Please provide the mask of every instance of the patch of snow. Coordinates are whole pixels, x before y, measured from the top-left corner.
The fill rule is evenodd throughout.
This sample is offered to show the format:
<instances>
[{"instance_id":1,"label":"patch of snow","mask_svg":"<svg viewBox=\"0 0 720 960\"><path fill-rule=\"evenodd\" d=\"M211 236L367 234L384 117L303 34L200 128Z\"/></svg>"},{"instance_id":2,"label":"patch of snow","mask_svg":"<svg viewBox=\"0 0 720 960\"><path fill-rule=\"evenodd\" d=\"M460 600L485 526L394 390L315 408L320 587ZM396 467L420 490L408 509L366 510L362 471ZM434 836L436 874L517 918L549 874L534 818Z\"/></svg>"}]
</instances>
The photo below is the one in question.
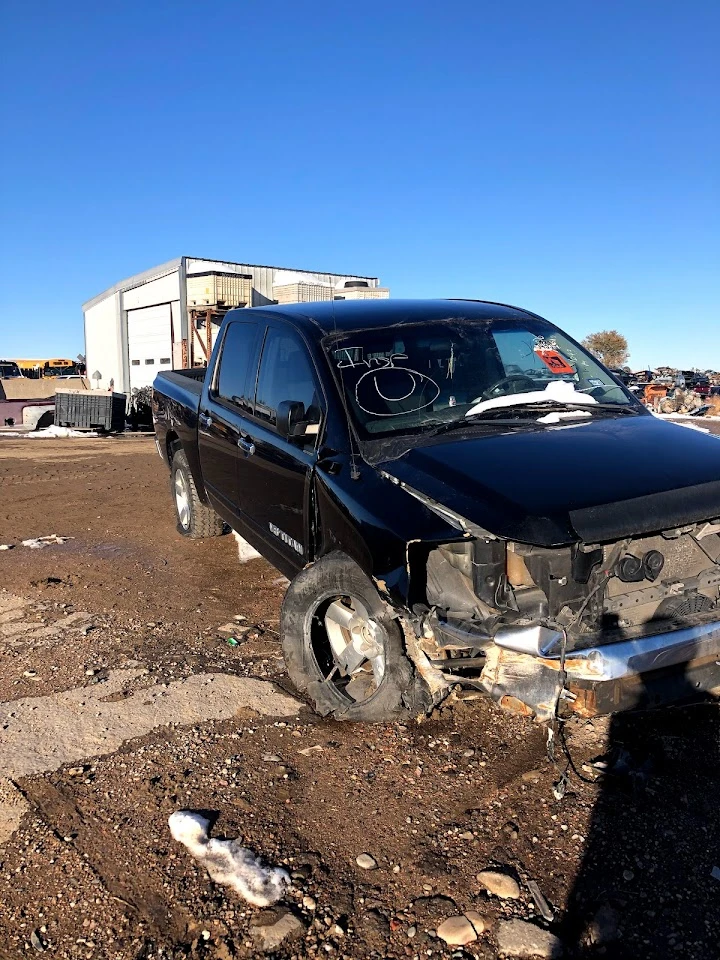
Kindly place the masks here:
<instances>
[{"instance_id":1,"label":"patch of snow","mask_svg":"<svg viewBox=\"0 0 720 960\"><path fill-rule=\"evenodd\" d=\"M710 429L703 427L696 423L681 422L676 425L707 434L711 433Z\"/></svg>"},{"instance_id":2,"label":"patch of snow","mask_svg":"<svg viewBox=\"0 0 720 960\"><path fill-rule=\"evenodd\" d=\"M576 391L573 384L567 381L550 381L543 391L530 391L523 393L512 394L478 402L467 411L466 416L470 416L485 410L522 405L528 403L540 403L554 400L560 402L580 404L591 406L598 402L595 398L580 391Z\"/></svg>"},{"instance_id":3,"label":"patch of snow","mask_svg":"<svg viewBox=\"0 0 720 960\"><path fill-rule=\"evenodd\" d=\"M588 412L584 411L561 411L557 412L552 412L542 417L538 418L537 423L555 424L564 419L591 418L592 415Z\"/></svg>"},{"instance_id":4,"label":"patch of snow","mask_svg":"<svg viewBox=\"0 0 720 960\"><path fill-rule=\"evenodd\" d=\"M14 548L14 544L0 544L0 551L6 551L10 550Z\"/></svg>"},{"instance_id":5,"label":"patch of snow","mask_svg":"<svg viewBox=\"0 0 720 960\"><path fill-rule=\"evenodd\" d=\"M62 544L68 540L75 538L69 537L64 537L54 534L41 537L33 538L22 541L22 545L31 549L41 549L54 544Z\"/></svg>"},{"instance_id":6,"label":"patch of snow","mask_svg":"<svg viewBox=\"0 0 720 960\"><path fill-rule=\"evenodd\" d=\"M700 425L700 421L708 419L720 419L720 418L708 418L704 417L700 418L679 414L662 414L651 412L654 417L676 424L675 425L683 427L707 434L711 433L710 429Z\"/></svg>"},{"instance_id":7,"label":"patch of snow","mask_svg":"<svg viewBox=\"0 0 720 960\"><path fill-rule=\"evenodd\" d=\"M232 534L236 541L238 549L239 562L243 564L255 558L261 557L261 554L253 547L239 534L233 529Z\"/></svg>"},{"instance_id":8,"label":"patch of snow","mask_svg":"<svg viewBox=\"0 0 720 960\"><path fill-rule=\"evenodd\" d=\"M695 416L695 415L679 413L657 413L653 412L655 416L662 419L677 420L691 420L697 422L707 421L720 422L720 416L710 415Z\"/></svg>"},{"instance_id":9,"label":"patch of snow","mask_svg":"<svg viewBox=\"0 0 720 960\"><path fill-rule=\"evenodd\" d=\"M55 425L52 425L44 429L35 431L27 436L34 438L63 438L98 437L97 433L89 431L81 431Z\"/></svg>"},{"instance_id":10,"label":"patch of snow","mask_svg":"<svg viewBox=\"0 0 720 960\"><path fill-rule=\"evenodd\" d=\"M91 431L82 431L74 430L70 428L52 425L46 428L27 432L13 431L4 431L0 432L0 436L4 436L13 437L21 439L46 439L69 438L96 438L100 435Z\"/></svg>"},{"instance_id":11,"label":"patch of snow","mask_svg":"<svg viewBox=\"0 0 720 960\"><path fill-rule=\"evenodd\" d=\"M193 857L201 863L215 882L231 887L248 902L256 906L270 906L281 898L290 884L290 879L286 871L280 868L264 867L252 851L240 845L238 840L219 840L208 836L209 820L198 813L181 809L170 816L168 822L173 838L184 845Z\"/></svg>"}]
</instances>

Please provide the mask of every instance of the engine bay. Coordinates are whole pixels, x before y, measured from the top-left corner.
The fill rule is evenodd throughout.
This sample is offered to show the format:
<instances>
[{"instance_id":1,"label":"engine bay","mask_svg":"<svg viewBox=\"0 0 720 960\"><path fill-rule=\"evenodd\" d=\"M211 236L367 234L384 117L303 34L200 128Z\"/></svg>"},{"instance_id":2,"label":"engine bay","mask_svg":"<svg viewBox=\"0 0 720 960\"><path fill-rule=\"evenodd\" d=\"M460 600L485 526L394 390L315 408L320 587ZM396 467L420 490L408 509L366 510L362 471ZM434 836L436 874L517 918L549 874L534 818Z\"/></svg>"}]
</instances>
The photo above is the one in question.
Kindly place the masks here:
<instances>
[{"instance_id":1,"label":"engine bay","mask_svg":"<svg viewBox=\"0 0 720 960\"><path fill-rule=\"evenodd\" d=\"M717 618L720 602L720 521L712 521L604 544L579 543L569 547L547 548L490 538L465 539L432 547L427 553L422 586L414 584L424 597L414 607L432 628L438 649L437 656L456 661L452 667L479 668L484 650L504 626L540 624L563 631L568 651L671 630Z\"/></svg>"}]
</instances>

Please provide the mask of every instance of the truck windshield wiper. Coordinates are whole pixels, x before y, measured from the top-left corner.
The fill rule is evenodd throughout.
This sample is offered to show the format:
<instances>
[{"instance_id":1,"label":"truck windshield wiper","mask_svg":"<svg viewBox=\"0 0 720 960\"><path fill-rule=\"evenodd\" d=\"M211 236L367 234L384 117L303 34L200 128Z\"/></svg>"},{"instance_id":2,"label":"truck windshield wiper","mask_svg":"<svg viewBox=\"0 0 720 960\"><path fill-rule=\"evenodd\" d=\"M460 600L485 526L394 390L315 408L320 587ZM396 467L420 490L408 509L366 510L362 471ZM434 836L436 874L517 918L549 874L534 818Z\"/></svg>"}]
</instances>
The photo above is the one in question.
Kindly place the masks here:
<instances>
[{"instance_id":1,"label":"truck windshield wiper","mask_svg":"<svg viewBox=\"0 0 720 960\"><path fill-rule=\"evenodd\" d=\"M465 419L471 421L478 419L495 419L498 415L504 417L512 417L513 412L517 411L525 416L529 413L541 413L549 411L575 411L580 413L607 412L624 414L636 414L640 412L634 405L623 405L606 402L585 403L559 400L550 398L537 402L518 403L510 406L495 407L473 413L467 414Z\"/></svg>"},{"instance_id":2,"label":"truck windshield wiper","mask_svg":"<svg viewBox=\"0 0 720 960\"><path fill-rule=\"evenodd\" d=\"M486 412L506 415L502 417L483 416L483 413L469 417L461 417L457 419L437 423L423 435L428 436L434 436L454 430L477 426L479 422L488 427L521 427L541 430L543 425L538 423L537 419L519 416L507 417L508 409L504 408Z\"/></svg>"},{"instance_id":3,"label":"truck windshield wiper","mask_svg":"<svg viewBox=\"0 0 720 960\"><path fill-rule=\"evenodd\" d=\"M547 425L539 419L547 413L564 411L584 415L589 419L594 413L602 415L618 413L622 415L641 413L634 405L621 405L610 403L574 403L547 398L540 402L518 403L511 406L495 407L448 421L429 424L425 436L434 436L479 423L500 427L516 427L542 429Z\"/></svg>"}]
</instances>

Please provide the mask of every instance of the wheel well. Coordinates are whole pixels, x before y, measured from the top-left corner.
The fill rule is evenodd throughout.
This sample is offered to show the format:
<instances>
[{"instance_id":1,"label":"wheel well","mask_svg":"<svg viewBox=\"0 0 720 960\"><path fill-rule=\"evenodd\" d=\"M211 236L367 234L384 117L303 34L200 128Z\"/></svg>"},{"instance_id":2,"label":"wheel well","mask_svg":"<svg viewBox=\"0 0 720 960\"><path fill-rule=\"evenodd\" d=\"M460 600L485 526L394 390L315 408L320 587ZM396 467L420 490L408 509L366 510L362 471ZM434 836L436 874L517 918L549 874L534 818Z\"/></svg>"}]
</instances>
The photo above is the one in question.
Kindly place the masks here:
<instances>
[{"instance_id":1,"label":"wheel well","mask_svg":"<svg viewBox=\"0 0 720 960\"><path fill-rule=\"evenodd\" d=\"M168 462L171 463L175 454L181 447L181 443L177 434L172 431L168 431L166 438L166 449Z\"/></svg>"}]
</instances>

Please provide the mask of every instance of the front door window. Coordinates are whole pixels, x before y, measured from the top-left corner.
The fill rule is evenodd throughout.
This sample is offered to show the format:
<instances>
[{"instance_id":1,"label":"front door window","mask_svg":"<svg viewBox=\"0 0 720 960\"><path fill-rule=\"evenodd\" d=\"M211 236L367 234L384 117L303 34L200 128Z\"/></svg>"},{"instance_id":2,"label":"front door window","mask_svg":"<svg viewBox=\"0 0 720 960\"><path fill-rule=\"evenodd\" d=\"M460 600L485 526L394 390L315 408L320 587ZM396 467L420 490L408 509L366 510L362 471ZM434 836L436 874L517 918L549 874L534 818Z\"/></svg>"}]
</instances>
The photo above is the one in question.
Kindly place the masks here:
<instances>
[{"instance_id":1,"label":"front door window","mask_svg":"<svg viewBox=\"0 0 720 960\"><path fill-rule=\"evenodd\" d=\"M304 345L294 334L287 330L271 327L268 332L261 360L256 398L255 417L273 428L277 422L277 408L282 401L292 401L304 403L307 424L318 424L320 420L320 403L311 360Z\"/></svg>"}]
</instances>

